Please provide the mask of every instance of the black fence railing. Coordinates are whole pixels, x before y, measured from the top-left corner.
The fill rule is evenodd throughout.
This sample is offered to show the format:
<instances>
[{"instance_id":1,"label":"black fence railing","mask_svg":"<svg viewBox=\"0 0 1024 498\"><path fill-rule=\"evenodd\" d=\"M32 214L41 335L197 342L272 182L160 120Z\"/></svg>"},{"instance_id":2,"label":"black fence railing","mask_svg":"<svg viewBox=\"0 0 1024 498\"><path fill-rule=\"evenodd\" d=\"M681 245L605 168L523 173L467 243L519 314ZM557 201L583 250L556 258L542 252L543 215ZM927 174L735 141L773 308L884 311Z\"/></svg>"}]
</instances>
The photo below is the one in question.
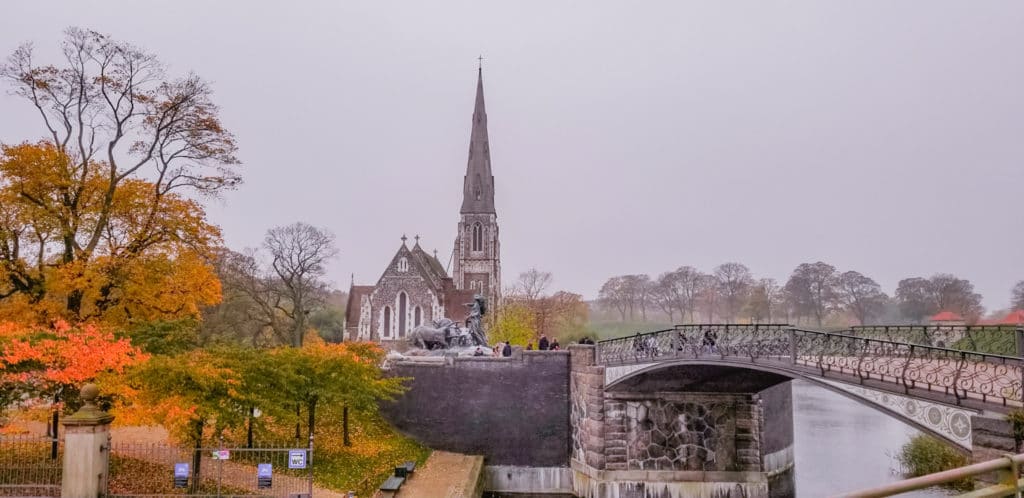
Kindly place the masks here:
<instances>
[{"instance_id":1,"label":"black fence railing","mask_svg":"<svg viewBox=\"0 0 1024 498\"><path fill-rule=\"evenodd\" d=\"M758 362L773 361L785 368L802 369L806 373L825 377L841 375L858 378L860 382L876 380L900 385L905 392L916 389L940 392L955 397L957 403L966 399L1009 406L1022 406L1022 381L1024 377L1024 359L1016 356L993 354L858 335L856 330L837 333L806 330L779 324L700 324L687 325L597 342L597 362L608 366L685 359L721 360Z\"/></svg>"},{"instance_id":2,"label":"black fence railing","mask_svg":"<svg viewBox=\"0 0 1024 498\"><path fill-rule=\"evenodd\" d=\"M54 497L60 496L63 459L63 444L51 437L34 435L0 435L0 496L31 496ZM52 451L56 446L57 452Z\"/></svg>"},{"instance_id":3,"label":"black fence railing","mask_svg":"<svg viewBox=\"0 0 1024 498\"><path fill-rule=\"evenodd\" d=\"M251 447L239 447L232 445L220 445L216 447L191 448L165 443L113 443L111 447L107 498L174 496L203 497L207 496L258 497L274 496L283 498L308 497L312 492L312 468L313 446L311 441L295 447L288 444L258 444Z\"/></svg>"}]
</instances>

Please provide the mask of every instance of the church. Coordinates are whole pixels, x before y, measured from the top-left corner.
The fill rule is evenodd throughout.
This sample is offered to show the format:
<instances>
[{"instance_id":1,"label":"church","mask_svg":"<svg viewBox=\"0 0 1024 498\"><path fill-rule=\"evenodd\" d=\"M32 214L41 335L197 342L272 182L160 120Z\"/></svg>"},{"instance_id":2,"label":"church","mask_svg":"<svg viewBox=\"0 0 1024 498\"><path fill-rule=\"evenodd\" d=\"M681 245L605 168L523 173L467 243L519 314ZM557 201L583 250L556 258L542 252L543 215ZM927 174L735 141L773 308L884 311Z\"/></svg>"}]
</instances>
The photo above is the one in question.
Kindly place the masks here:
<instances>
[{"instance_id":1,"label":"church","mask_svg":"<svg viewBox=\"0 0 1024 498\"><path fill-rule=\"evenodd\" d=\"M475 294L484 296L492 310L500 298L500 243L494 199L494 178L492 173L482 79L482 68L478 68L478 76L462 202L454 245L452 276L448 273L435 254L429 254L420 247L418 235L410 249L406 236L402 236L402 243L375 285L351 285L347 304L345 324L346 337L350 340L394 341L404 339L413 328L444 316L462 323L468 314L467 304L472 302Z\"/></svg>"}]
</instances>

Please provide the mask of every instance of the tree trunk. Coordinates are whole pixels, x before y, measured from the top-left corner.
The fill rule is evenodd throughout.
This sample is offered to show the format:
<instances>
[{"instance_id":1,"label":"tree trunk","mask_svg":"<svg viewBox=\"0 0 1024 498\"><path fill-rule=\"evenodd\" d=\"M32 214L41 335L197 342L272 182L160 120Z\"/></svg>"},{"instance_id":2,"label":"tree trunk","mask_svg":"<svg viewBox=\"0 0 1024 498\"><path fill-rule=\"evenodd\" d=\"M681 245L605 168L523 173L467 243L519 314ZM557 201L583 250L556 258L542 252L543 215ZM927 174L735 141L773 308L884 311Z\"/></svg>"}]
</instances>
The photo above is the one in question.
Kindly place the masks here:
<instances>
[{"instance_id":1,"label":"tree trunk","mask_svg":"<svg viewBox=\"0 0 1024 498\"><path fill-rule=\"evenodd\" d=\"M249 411L247 433L247 448L253 448L253 422L255 407L250 405Z\"/></svg>"},{"instance_id":2,"label":"tree trunk","mask_svg":"<svg viewBox=\"0 0 1024 498\"><path fill-rule=\"evenodd\" d=\"M197 493L199 489L199 485L201 477L200 470L202 458L201 449L201 445L203 430L203 421L195 421L194 445L194 449L192 475L192 481L190 491L190 493Z\"/></svg>"},{"instance_id":3,"label":"tree trunk","mask_svg":"<svg viewBox=\"0 0 1024 498\"><path fill-rule=\"evenodd\" d=\"M349 409L347 405L343 406L343 446L351 446L351 442L349 438Z\"/></svg>"},{"instance_id":4,"label":"tree trunk","mask_svg":"<svg viewBox=\"0 0 1024 498\"><path fill-rule=\"evenodd\" d=\"M317 402L317 397L314 396L308 403L307 409L308 415L308 434L309 438L313 438L315 427L315 410Z\"/></svg>"},{"instance_id":5,"label":"tree trunk","mask_svg":"<svg viewBox=\"0 0 1024 498\"><path fill-rule=\"evenodd\" d=\"M301 403L296 403L296 415L295 438L297 442L300 438L301 434L300 433L300 427L301 415L300 411L301 407Z\"/></svg>"}]
</instances>

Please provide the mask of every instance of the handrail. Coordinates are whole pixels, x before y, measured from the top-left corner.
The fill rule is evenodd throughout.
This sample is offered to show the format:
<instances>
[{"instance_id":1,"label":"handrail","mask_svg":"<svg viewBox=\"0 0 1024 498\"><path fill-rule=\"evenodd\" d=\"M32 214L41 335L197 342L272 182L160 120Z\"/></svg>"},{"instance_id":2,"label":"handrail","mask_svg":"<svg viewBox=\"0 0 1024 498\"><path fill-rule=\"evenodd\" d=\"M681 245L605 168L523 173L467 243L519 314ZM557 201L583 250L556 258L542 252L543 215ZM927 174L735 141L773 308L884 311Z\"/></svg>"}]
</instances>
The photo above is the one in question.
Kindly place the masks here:
<instances>
[{"instance_id":1,"label":"handrail","mask_svg":"<svg viewBox=\"0 0 1024 498\"><path fill-rule=\"evenodd\" d=\"M996 485L974 491L960 496L973 498L988 497L998 497L1014 495L1019 497L1024 489L1024 479L1019 479L1017 473L1018 468L1024 461L1024 453L1015 455L1007 455L1002 458L904 480L880 486L835 495L831 498L881 498L927 488L996 471L1000 472L1000 483Z\"/></svg>"}]
</instances>

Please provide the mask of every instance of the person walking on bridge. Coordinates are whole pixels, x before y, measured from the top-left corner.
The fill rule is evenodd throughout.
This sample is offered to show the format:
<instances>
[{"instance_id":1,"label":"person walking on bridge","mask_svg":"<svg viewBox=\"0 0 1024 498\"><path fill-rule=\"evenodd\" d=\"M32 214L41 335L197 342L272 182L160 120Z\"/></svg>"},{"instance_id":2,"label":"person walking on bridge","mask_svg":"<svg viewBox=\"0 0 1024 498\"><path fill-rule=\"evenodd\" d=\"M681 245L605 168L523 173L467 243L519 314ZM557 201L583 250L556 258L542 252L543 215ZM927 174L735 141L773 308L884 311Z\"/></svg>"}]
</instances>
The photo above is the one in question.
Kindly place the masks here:
<instances>
[{"instance_id":1,"label":"person walking on bridge","mask_svg":"<svg viewBox=\"0 0 1024 498\"><path fill-rule=\"evenodd\" d=\"M544 351L549 349L549 342L548 338L544 335L542 334L539 340L538 346L538 350Z\"/></svg>"},{"instance_id":2,"label":"person walking on bridge","mask_svg":"<svg viewBox=\"0 0 1024 498\"><path fill-rule=\"evenodd\" d=\"M510 343L511 342L506 341L503 348L502 349L502 357L511 357L512 355L512 349Z\"/></svg>"}]
</instances>

